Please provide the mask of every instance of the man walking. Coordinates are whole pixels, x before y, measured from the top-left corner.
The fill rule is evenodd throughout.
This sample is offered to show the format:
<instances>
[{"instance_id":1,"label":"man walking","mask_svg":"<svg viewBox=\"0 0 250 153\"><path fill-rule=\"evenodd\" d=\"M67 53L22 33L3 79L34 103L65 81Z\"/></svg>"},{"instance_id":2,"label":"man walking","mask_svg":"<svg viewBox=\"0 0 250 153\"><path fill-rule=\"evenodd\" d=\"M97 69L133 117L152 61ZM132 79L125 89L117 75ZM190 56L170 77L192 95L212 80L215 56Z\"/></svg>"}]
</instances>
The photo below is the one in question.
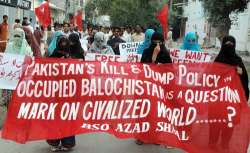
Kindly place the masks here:
<instances>
[{"instance_id":1,"label":"man walking","mask_svg":"<svg viewBox=\"0 0 250 153\"><path fill-rule=\"evenodd\" d=\"M8 17L9 16L5 15L3 17L3 21L1 25L0 23L0 53L5 51L6 46L8 39L9 32L8 23Z\"/></svg>"}]
</instances>

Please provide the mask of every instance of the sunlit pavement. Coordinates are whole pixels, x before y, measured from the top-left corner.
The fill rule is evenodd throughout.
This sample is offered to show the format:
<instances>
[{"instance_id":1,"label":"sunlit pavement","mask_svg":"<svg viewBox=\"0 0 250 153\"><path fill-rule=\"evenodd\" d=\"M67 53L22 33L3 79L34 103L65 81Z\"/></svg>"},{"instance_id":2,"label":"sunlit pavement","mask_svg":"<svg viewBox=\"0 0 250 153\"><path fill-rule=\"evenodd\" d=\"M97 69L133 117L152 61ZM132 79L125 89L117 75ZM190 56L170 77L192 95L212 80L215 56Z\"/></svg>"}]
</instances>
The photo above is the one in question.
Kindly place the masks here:
<instances>
[{"instance_id":1,"label":"sunlit pavement","mask_svg":"<svg viewBox=\"0 0 250 153\"><path fill-rule=\"evenodd\" d=\"M185 152L178 149L167 149L162 146L156 145L136 145L134 140L132 139L118 139L110 135L101 133L99 134L86 134L75 137L77 138L77 144L75 148L70 152L73 153L183 153ZM0 142L0 153L51 153L50 148L45 142L46 141L41 141L29 143L23 145L1 139Z\"/></svg>"}]
</instances>

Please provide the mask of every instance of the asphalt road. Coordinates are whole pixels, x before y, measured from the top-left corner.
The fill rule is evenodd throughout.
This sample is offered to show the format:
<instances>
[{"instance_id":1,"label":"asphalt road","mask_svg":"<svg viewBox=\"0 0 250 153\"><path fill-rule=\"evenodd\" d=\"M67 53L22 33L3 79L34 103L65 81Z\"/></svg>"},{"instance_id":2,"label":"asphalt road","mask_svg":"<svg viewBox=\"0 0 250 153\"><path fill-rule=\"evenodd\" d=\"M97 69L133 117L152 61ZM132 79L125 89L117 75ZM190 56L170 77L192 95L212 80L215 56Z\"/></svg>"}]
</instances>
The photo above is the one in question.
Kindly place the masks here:
<instances>
[{"instance_id":1,"label":"asphalt road","mask_svg":"<svg viewBox=\"0 0 250 153\"><path fill-rule=\"evenodd\" d=\"M88 134L80 135L76 137L77 141L77 145L76 146L70 153L183 153L185 152L178 149L167 149L162 146L154 145L142 145L140 146L135 144L133 139L118 139L108 134L104 134L101 133L97 134ZM0 153L51 153L50 148L46 143L47 142L43 141L34 142L22 145L23 144L16 144L16 143L0 139Z\"/></svg>"}]
</instances>

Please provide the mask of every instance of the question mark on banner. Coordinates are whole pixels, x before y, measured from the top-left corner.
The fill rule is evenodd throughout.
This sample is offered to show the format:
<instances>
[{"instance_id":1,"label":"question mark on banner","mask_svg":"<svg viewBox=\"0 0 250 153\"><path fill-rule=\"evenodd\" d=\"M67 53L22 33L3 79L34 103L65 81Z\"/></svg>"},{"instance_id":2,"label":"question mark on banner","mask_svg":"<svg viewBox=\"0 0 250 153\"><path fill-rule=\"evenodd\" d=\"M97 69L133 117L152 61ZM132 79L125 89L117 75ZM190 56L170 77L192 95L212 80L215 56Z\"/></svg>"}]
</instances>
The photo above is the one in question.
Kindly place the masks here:
<instances>
[{"instance_id":1,"label":"question mark on banner","mask_svg":"<svg viewBox=\"0 0 250 153\"><path fill-rule=\"evenodd\" d=\"M230 106L228 107L227 108L228 112L229 110L228 116L229 124L228 122L228 127L231 127L229 128L233 127L232 119L236 114L235 108Z\"/></svg>"}]
</instances>

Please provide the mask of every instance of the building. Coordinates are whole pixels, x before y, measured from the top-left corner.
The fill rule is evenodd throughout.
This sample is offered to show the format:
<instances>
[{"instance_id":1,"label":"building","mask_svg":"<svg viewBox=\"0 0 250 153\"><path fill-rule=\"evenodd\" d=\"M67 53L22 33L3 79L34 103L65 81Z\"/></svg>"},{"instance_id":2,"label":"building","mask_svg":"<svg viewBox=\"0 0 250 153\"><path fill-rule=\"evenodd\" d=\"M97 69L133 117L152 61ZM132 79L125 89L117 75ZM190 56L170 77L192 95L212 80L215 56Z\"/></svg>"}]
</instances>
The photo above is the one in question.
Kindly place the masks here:
<instances>
[{"instance_id":1,"label":"building","mask_svg":"<svg viewBox=\"0 0 250 153\"><path fill-rule=\"evenodd\" d=\"M3 15L8 15L9 19L8 21L10 26L10 30L12 30L11 26L14 24L15 19L22 19L23 17L34 18L35 18L35 15L33 9L33 1L27 0L15 0L9 1L9 0L7 1L0 1L0 14ZM2 15L0 18L0 22L2 22Z\"/></svg>"},{"instance_id":2,"label":"building","mask_svg":"<svg viewBox=\"0 0 250 153\"><path fill-rule=\"evenodd\" d=\"M185 24L185 33L190 32L197 32L198 36L199 36L198 40L199 44L203 44L204 37L207 35L209 37L211 46L216 46L216 35L215 30L209 23L206 18L204 14L204 10L202 6L202 3L198 0L189 0L184 7L184 14L183 14L187 19L186 23Z\"/></svg>"},{"instance_id":3,"label":"building","mask_svg":"<svg viewBox=\"0 0 250 153\"><path fill-rule=\"evenodd\" d=\"M216 46L217 43L218 45L218 39L216 39L215 29L209 24L204 14L204 10L203 8L200 0L189 0L184 7L184 16L188 18L186 23L185 30L186 33L190 31L197 32L199 36L199 43L201 44L203 43L203 39L207 34L209 37L211 46ZM237 42L236 47L237 51L246 51L250 52L250 9L246 9L243 13L235 14L231 14L232 25L229 34L234 36L235 37ZM248 8L250 8L250 4L249 3ZM237 16L236 18L234 17Z\"/></svg>"}]
</instances>

